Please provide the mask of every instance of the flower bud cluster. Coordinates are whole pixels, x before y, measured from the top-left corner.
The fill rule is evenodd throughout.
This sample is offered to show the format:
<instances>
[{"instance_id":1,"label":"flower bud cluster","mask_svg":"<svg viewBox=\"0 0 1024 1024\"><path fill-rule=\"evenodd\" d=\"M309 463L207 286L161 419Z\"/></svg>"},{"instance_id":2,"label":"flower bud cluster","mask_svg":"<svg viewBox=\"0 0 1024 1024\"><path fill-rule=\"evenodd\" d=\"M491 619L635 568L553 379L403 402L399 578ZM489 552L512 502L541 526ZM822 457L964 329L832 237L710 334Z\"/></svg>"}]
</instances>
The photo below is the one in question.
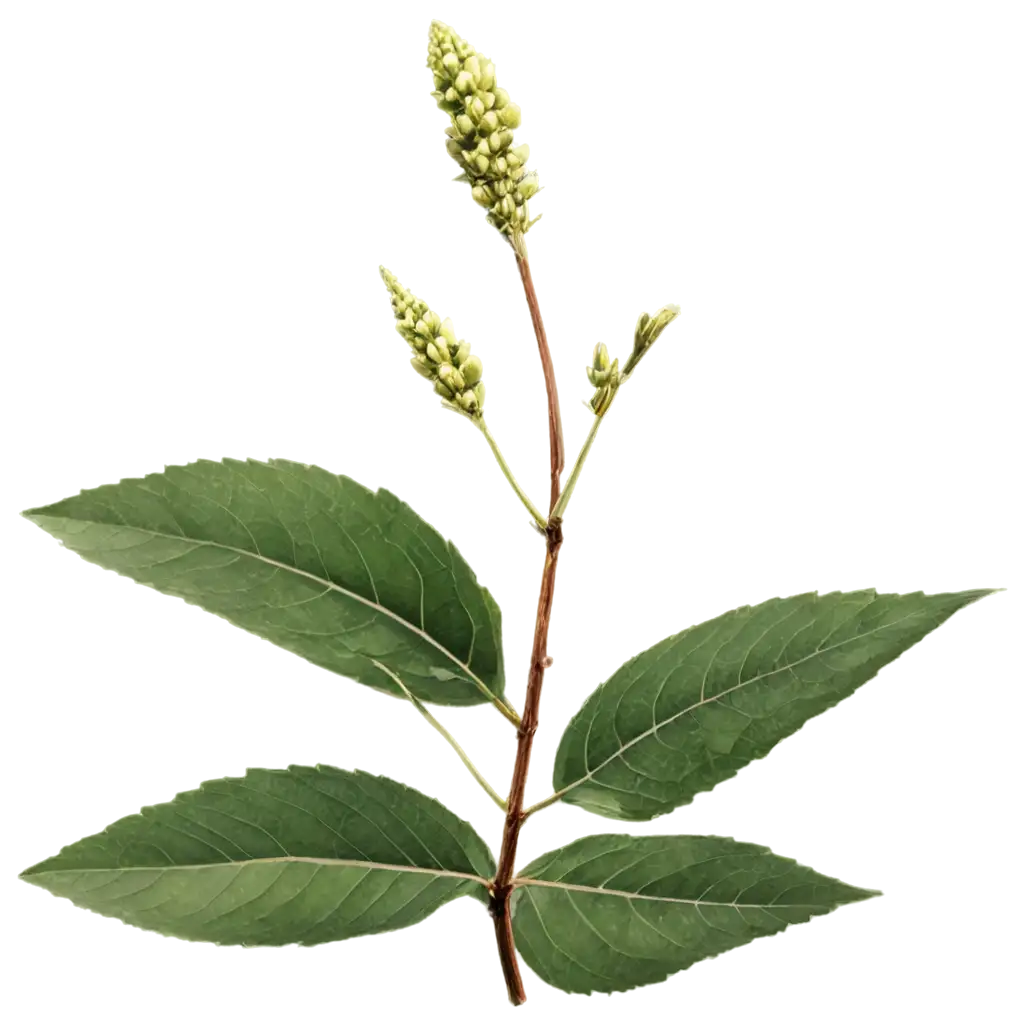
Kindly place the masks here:
<instances>
[{"instance_id":1,"label":"flower bud cluster","mask_svg":"<svg viewBox=\"0 0 1024 1024\"><path fill-rule=\"evenodd\" d=\"M440 108L450 115L452 123L446 130L448 152L463 170L462 179L471 184L473 199L488 210L488 221L504 234L523 234L531 227L527 202L540 188L535 172L526 172L525 165L530 152L527 145L513 146L513 129L521 125L520 109L496 83L494 65L447 26L436 21L431 24L428 47L428 66L434 77L434 96Z\"/></svg>"},{"instance_id":2,"label":"flower bud cluster","mask_svg":"<svg viewBox=\"0 0 1024 1024\"><path fill-rule=\"evenodd\" d=\"M680 309L675 304L660 308L653 316L645 313L640 316L635 330L633 350L620 372L618 359L611 361L607 348L604 343L597 343L593 353L592 364L587 369L588 380L596 389L589 403L594 413L600 417L607 411L619 387L631 374L642 357L647 352L667 326L679 315Z\"/></svg>"},{"instance_id":3,"label":"flower bud cluster","mask_svg":"<svg viewBox=\"0 0 1024 1024\"><path fill-rule=\"evenodd\" d=\"M589 404L596 415L601 416L610 404L613 394L621 382L618 359L611 361L607 347L604 343L599 343L595 347L591 366L587 367L587 374L591 384L597 389Z\"/></svg>"},{"instance_id":4,"label":"flower bud cluster","mask_svg":"<svg viewBox=\"0 0 1024 1024\"><path fill-rule=\"evenodd\" d=\"M415 353L411 361L414 369L434 384L434 389L447 407L473 418L482 417L484 394L481 360L470 352L470 344L456 339L451 319L443 320L422 301L410 292L384 267L380 267L380 272L390 294L392 308L397 322L396 329L409 344Z\"/></svg>"},{"instance_id":5,"label":"flower bud cluster","mask_svg":"<svg viewBox=\"0 0 1024 1024\"><path fill-rule=\"evenodd\" d=\"M628 376L667 326L679 315L680 309L677 305L667 305L656 312L653 317L646 313L641 315L636 325L633 350L623 369L624 376Z\"/></svg>"}]
</instances>

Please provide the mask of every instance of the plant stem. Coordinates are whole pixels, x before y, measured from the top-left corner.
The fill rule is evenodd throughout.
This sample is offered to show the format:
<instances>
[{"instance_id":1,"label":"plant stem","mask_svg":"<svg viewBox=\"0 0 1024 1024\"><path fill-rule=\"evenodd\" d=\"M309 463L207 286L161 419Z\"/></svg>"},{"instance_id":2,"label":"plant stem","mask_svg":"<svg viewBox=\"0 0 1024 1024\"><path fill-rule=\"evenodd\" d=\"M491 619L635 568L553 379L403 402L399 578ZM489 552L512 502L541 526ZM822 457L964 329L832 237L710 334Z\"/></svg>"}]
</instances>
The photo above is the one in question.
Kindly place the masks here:
<instances>
[{"instance_id":1,"label":"plant stem","mask_svg":"<svg viewBox=\"0 0 1024 1024\"><path fill-rule=\"evenodd\" d=\"M614 393L612 399L605 408L601 415L596 415L589 433L573 467L564 489L551 513L553 517L562 518L574 490L580 474L604 417L614 400Z\"/></svg>"},{"instance_id":2,"label":"plant stem","mask_svg":"<svg viewBox=\"0 0 1024 1024\"><path fill-rule=\"evenodd\" d=\"M502 811L506 811L506 803L488 782L472 762L462 747L448 731L431 713L426 707L407 687L399 676L377 661L373 661L374 665L387 674L402 690L407 698L431 726L441 734L457 754L464 765L478 783Z\"/></svg>"},{"instance_id":3,"label":"plant stem","mask_svg":"<svg viewBox=\"0 0 1024 1024\"><path fill-rule=\"evenodd\" d=\"M563 538L560 519L551 514L545 527L546 547L524 710L518 730L517 753L509 795L502 843L490 903L499 955L510 1001L515 1005L522 1005L526 997L518 967L512 926L510 902L519 834L524 819L523 806L533 739L539 723L539 706L545 670L550 663L547 646L558 557ZM564 461L560 414L552 362L522 238L512 239L537 338L548 398L551 481L550 509L554 511L560 496L560 476Z\"/></svg>"},{"instance_id":4,"label":"plant stem","mask_svg":"<svg viewBox=\"0 0 1024 1024\"><path fill-rule=\"evenodd\" d=\"M560 485L560 475L564 467L564 445L559 403L553 365L525 248L525 243L521 236L512 240L519 270L536 336L547 390L550 445L551 498L549 508L553 509L559 497Z\"/></svg>"},{"instance_id":5,"label":"plant stem","mask_svg":"<svg viewBox=\"0 0 1024 1024\"><path fill-rule=\"evenodd\" d=\"M514 476L494 438L490 432L483 417L473 418L473 420L488 442L504 475L520 500L529 512L540 529L544 530L547 525L547 520L537 509L520 486Z\"/></svg>"}]
</instances>

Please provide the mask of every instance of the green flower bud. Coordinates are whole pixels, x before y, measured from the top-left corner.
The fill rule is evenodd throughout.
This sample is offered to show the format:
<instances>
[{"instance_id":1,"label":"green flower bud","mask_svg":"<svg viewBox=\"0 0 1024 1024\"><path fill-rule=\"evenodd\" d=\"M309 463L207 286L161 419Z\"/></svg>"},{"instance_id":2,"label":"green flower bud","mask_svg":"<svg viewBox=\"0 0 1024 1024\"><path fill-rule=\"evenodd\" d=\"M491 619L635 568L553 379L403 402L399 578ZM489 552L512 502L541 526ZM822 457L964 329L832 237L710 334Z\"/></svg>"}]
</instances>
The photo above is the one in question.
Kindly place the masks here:
<instances>
[{"instance_id":1,"label":"green flower bud","mask_svg":"<svg viewBox=\"0 0 1024 1024\"><path fill-rule=\"evenodd\" d=\"M591 366L587 367L588 380L597 390L590 402L590 407L599 417L606 411L623 378L619 371L619 360L611 361L606 345L599 342L594 348Z\"/></svg>"},{"instance_id":2,"label":"green flower bud","mask_svg":"<svg viewBox=\"0 0 1024 1024\"><path fill-rule=\"evenodd\" d=\"M419 374L427 379L433 379L434 375L434 368L428 359L421 355L418 355L411 360L412 366Z\"/></svg>"},{"instance_id":3,"label":"green flower bud","mask_svg":"<svg viewBox=\"0 0 1024 1024\"><path fill-rule=\"evenodd\" d=\"M473 391L465 391L458 396L458 404L468 413L474 413L478 407L478 402L476 396Z\"/></svg>"},{"instance_id":4,"label":"green flower bud","mask_svg":"<svg viewBox=\"0 0 1024 1024\"><path fill-rule=\"evenodd\" d=\"M628 376L667 326L679 315L680 309L675 305L668 305L658 310L652 317L645 313L638 320L635 331L633 351L624 368L624 374Z\"/></svg>"},{"instance_id":5,"label":"green flower bud","mask_svg":"<svg viewBox=\"0 0 1024 1024\"><path fill-rule=\"evenodd\" d=\"M449 363L451 359L450 351L446 340L439 332L434 338L432 344L440 353L442 363Z\"/></svg>"},{"instance_id":6,"label":"green flower bud","mask_svg":"<svg viewBox=\"0 0 1024 1024\"><path fill-rule=\"evenodd\" d=\"M660 308L651 319L645 331L646 339L648 345L652 344L660 335L667 325L671 323L680 313L680 308L676 305L670 305Z\"/></svg>"},{"instance_id":7,"label":"green flower bud","mask_svg":"<svg viewBox=\"0 0 1024 1024\"><path fill-rule=\"evenodd\" d=\"M478 383L482 377L483 369L481 360L476 355L471 355L462 362L460 367L462 375L467 385L472 386Z\"/></svg>"},{"instance_id":8,"label":"green flower bud","mask_svg":"<svg viewBox=\"0 0 1024 1024\"><path fill-rule=\"evenodd\" d=\"M466 384L463 374L450 363L445 363L438 367L438 379L453 392L457 394L465 390Z\"/></svg>"},{"instance_id":9,"label":"green flower bud","mask_svg":"<svg viewBox=\"0 0 1024 1024\"><path fill-rule=\"evenodd\" d=\"M595 346L594 351L587 374L596 387L603 387L607 384L618 385L618 360L612 357L603 341Z\"/></svg>"},{"instance_id":10,"label":"green flower bud","mask_svg":"<svg viewBox=\"0 0 1024 1024\"><path fill-rule=\"evenodd\" d=\"M598 390L592 398L590 402L590 407L597 416L601 416L607 409L610 404L613 394L613 390L611 386L605 386Z\"/></svg>"},{"instance_id":11,"label":"green flower bud","mask_svg":"<svg viewBox=\"0 0 1024 1024\"><path fill-rule=\"evenodd\" d=\"M539 183L535 174L532 172L526 175L520 184L518 191L523 198L524 202L534 196L540 189Z\"/></svg>"}]
</instances>

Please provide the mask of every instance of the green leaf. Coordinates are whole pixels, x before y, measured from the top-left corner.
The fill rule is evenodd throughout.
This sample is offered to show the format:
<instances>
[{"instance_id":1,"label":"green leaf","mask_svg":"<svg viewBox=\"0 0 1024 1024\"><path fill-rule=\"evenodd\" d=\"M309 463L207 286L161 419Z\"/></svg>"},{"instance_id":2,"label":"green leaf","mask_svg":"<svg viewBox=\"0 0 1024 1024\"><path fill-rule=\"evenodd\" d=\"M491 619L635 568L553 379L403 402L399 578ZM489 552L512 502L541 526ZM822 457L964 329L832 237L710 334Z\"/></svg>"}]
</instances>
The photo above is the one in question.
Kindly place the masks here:
<instances>
[{"instance_id":1,"label":"green leaf","mask_svg":"<svg viewBox=\"0 0 1024 1024\"><path fill-rule=\"evenodd\" d=\"M21 877L87 909L175 937L219 943L253 945L314 944L405 927L423 919L445 903L467 893L487 902L487 880L495 872L492 855L473 829L438 802L389 779L322 766L314 768L292 766L287 771L249 770L244 778L206 782L198 789L119 821L25 871Z\"/></svg>"},{"instance_id":2,"label":"green leaf","mask_svg":"<svg viewBox=\"0 0 1024 1024\"><path fill-rule=\"evenodd\" d=\"M587 837L544 856L528 866L516 880L512 900L513 926L517 946L528 964L546 982L568 992L614 992L660 981L696 962L834 910L840 905L867 899L879 893L849 886L755 845L718 837L598 835Z\"/></svg>"},{"instance_id":3,"label":"green leaf","mask_svg":"<svg viewBox=\"0 0 1024 1024\"><path fill-rule=\"evenodd\" d=\"M799 729L808 719L829 709L958 610L992 591L977 590L953 594L878 595L873 591L802 595L738 609L668 638L625 664L590 696L565 731L557 753L554 774L555 796L606 817L646 821L691 801L696 794L710 789Z\"/></svg>"},{"instance_id":4,"label":"green leaf","mask_svg":"<svg viewBox=\"0 0 1024 1024\"><path fill-rule=\"evenodd\" d=\"M295 462L205 461L90 491L24 514L84 558L213 612L323 667L398 696L402 692L375 661L398 673L417 698L439 704L473 705L501 695L504 688L499 609L455 548L395 496L384 490L373 493L350 479Z\"/></svg>"}]
</instances>

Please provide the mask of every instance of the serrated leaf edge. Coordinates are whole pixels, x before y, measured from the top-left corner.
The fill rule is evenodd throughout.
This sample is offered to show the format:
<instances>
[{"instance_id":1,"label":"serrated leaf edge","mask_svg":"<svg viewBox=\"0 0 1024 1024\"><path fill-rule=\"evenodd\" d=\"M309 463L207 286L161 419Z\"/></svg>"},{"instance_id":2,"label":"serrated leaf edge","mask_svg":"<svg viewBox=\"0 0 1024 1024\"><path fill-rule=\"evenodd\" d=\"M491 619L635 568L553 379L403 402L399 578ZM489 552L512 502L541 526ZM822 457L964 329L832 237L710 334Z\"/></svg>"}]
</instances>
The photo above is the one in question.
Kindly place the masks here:
<instances>
[{"instance_id":1,"label":"serrated leaf edge","mask_svg":"<svg viewBox=\"0 0 1024 1024\"><path fill-rule=\"evenodd\" d=\"M635 647L630 653L614 659L595 681L581 695L573 711L562 720L566 724L574 720L597 695L604 683L642 655L660 645L679 638L694 629L734 611L778 598L798 597L804 594L841 594L867 592L880 596L887 593L894 595L927 594L935 596L974 595L921 638L914 648L934 636L953 616L993 594L992 587L978 588L972 585L946 590L937 590L934 585L895 588L891 585L867 584L814 586L802 591L773 591L762 593L761 597L742 600L700 616L684 626L677 626L657 635L644 647ZM632 739L587 774L556 791L548 792L536 805L537 811L549 810L631 746L673 721L708 703L762 678L758 676L723 691L708 700L702 700ZM691 799L651 815L625 816L604 805L575 797L569 802L581 809L628 821L648 821L663 817L701 797L706 798L721 786L748 773L755 764L762 764L773 757L783 738L763 757L755 759L732 774L695 794ZM805 729L856 696L854 691L809 718L801 728ZM861 689L898 665L911 648L907 648L856 688ZM566 732L563 727L559 737L559 745Z\"/></svg>"},{"instance_id":2,"label":"serrated leaf edge","mask_svg":"<svg viewBox=\"0 0 1024 1024\"><path fill-rule=\"evenodd\" d=\"M164 945L202 945L213 951L242 950L246 951L309 952L332 949L338 942L304 943L285 943L278 945L266 945L210 942L132 925L113 913L104 913L47 889L43 881L47 872L32 872L32 868L47 861L71 845L101 834L119 821L150 808L166 806L182 796L204 790L208 784L245 778L252 770L285 774L292 768L330 768L341 772L389 779L437 805L442 810L456 817L480 840L494 866L495 852L494 843L484 836L469 822L445 805L421 786L396 777L386 769L368 771L357 766L357 762L339 762L312 760L288 761L245 761L237 769L227 768L222 776L200 775L173 788L164 800L137 800L129 809L105 817L100 825L90 831L80 831L73 838L55 844L44 857L28 865L17 865L14 882L15 888L35 890L51 905L69 907L73 913L84 913L89 921L105 923L120 931L130 931L141 937L155 938ZM486 891L490 883L481 876L455 871L381 864L375 862L336 860L312 857L270 857L224 863L224 867L258 863L311 863L424 873L443 878L456 878L480 883ZM175 870L219 865L176 865ZM373 934L382 935L401 930L402 926ZM121 866L118 870L133 870Z\"/></svg>"},{"instance_id":3,"label":"serrated leaf edge","mask_svg":"<svg viewBox=\"0 0 1024 1024\"><path fill-rule=\"evenodd\" d=\"M684 976L692 977L713 961L727 961L743 950L775 940L795 928L801 928L823 918L834 918L863 906L884 904L888 899L888 893L864 881L850 882L843 874L824 870L811 863L804 857L793 857L781 851L774 842L753 843L733 837L707 833L669 833L668 837L721 839L753 846L780 859L791 861L826 879L864 892L863 898L850 900L827 907L809 921L787 925L772 934L757 936L720 952L701 957L686 967L667 975L661 981L649 981L610 990L594 988L583 991L558 988L569 1000L584 998L613 999L616 995L667 982L677 982ZM576 833L550 843L531 861L535 864L552 856L560 850L594 834ZM514 891L541 880L527 880L525 876L513 878ZM602 838L606 835L628 840L637 839L634 833L601 833ZM598 888L580 887L590 892L616 894ZM626 896L637 896L634 892Z\"/></svg>"},{"instance_id":4,"label":"serrated leaf edge","mask_svg":"<svg viewBox=\"0 0 1024 1024\"><path fill-rule=\"evenodd\" d=\"M502 628L501 604L491 589L482 583L466 552L430 517L424 515L408 501L387 487L372 488L356 474L338 473L318 463L314 457L244 456L190 456L177 463L165 463L157 469L140 472L116 473L102 482L74 488L68 498L76 498L101 487L108 487L196 464L254 463L272 469L274 463L287 463L307 469L311 468L354 483L372 495L384 495L406 508L432 528L445 544L450 547L465 561L495 618L495 639L498 656L498 678L503 681L506 658ZM40 514L46 505L17 507L15 513L17 518L39 534L55 551L70 555L77 566L91 570L99 579L113 579L154 600L167 601L178 608L198 611L202 617L211 617L224 632L241 638L263 650L272 648L290 660L358 688L358 677L344 675L312 662L308 658L232 621L228 617L172 592L133 579L125 573L94 561L57 539L40 519L59 517ZM382 612L440 651L483 692L492 693L479 677L452 653L426 633L383 606L303 570L243 549L206 541L194 543L244 555L296 574ZM156 537L174 538L158 531L132 526L133 530Z\"/></svg>"},{"instance_id":5,"label":"serrated leaf edge","mask_svg":"<svg viewBox=\"0 0 1024 1024\"><path fill-rule=\"evenodd\" d=\"M274 774L287 774L293 768L311 768L318 771L327 768L350 775L368 775L374 778L384 778L413 792L441 808L445 813L455 815L478 838L486 850L494 867L497 851L494 841L481 834L473 824L439 800L436 795L420 784L398 776L388 768L364 769L359 761L326 760L318 758L275 761L249 759L228 767L219 775L195 775L187 781L174 786L164 798L138 800L114 814L105 815L99 824L88 830L80 829L70 839L62 840L53 845L45 856L26 865L18 864L15 869L17 879L22 879L28 869L55 856L67 847L103 833L125 818L137 815L148 809L172 804L180 797L204 791L208 785L242 780L251 772L266 772Z\"/></svg>"}]
</instances>

